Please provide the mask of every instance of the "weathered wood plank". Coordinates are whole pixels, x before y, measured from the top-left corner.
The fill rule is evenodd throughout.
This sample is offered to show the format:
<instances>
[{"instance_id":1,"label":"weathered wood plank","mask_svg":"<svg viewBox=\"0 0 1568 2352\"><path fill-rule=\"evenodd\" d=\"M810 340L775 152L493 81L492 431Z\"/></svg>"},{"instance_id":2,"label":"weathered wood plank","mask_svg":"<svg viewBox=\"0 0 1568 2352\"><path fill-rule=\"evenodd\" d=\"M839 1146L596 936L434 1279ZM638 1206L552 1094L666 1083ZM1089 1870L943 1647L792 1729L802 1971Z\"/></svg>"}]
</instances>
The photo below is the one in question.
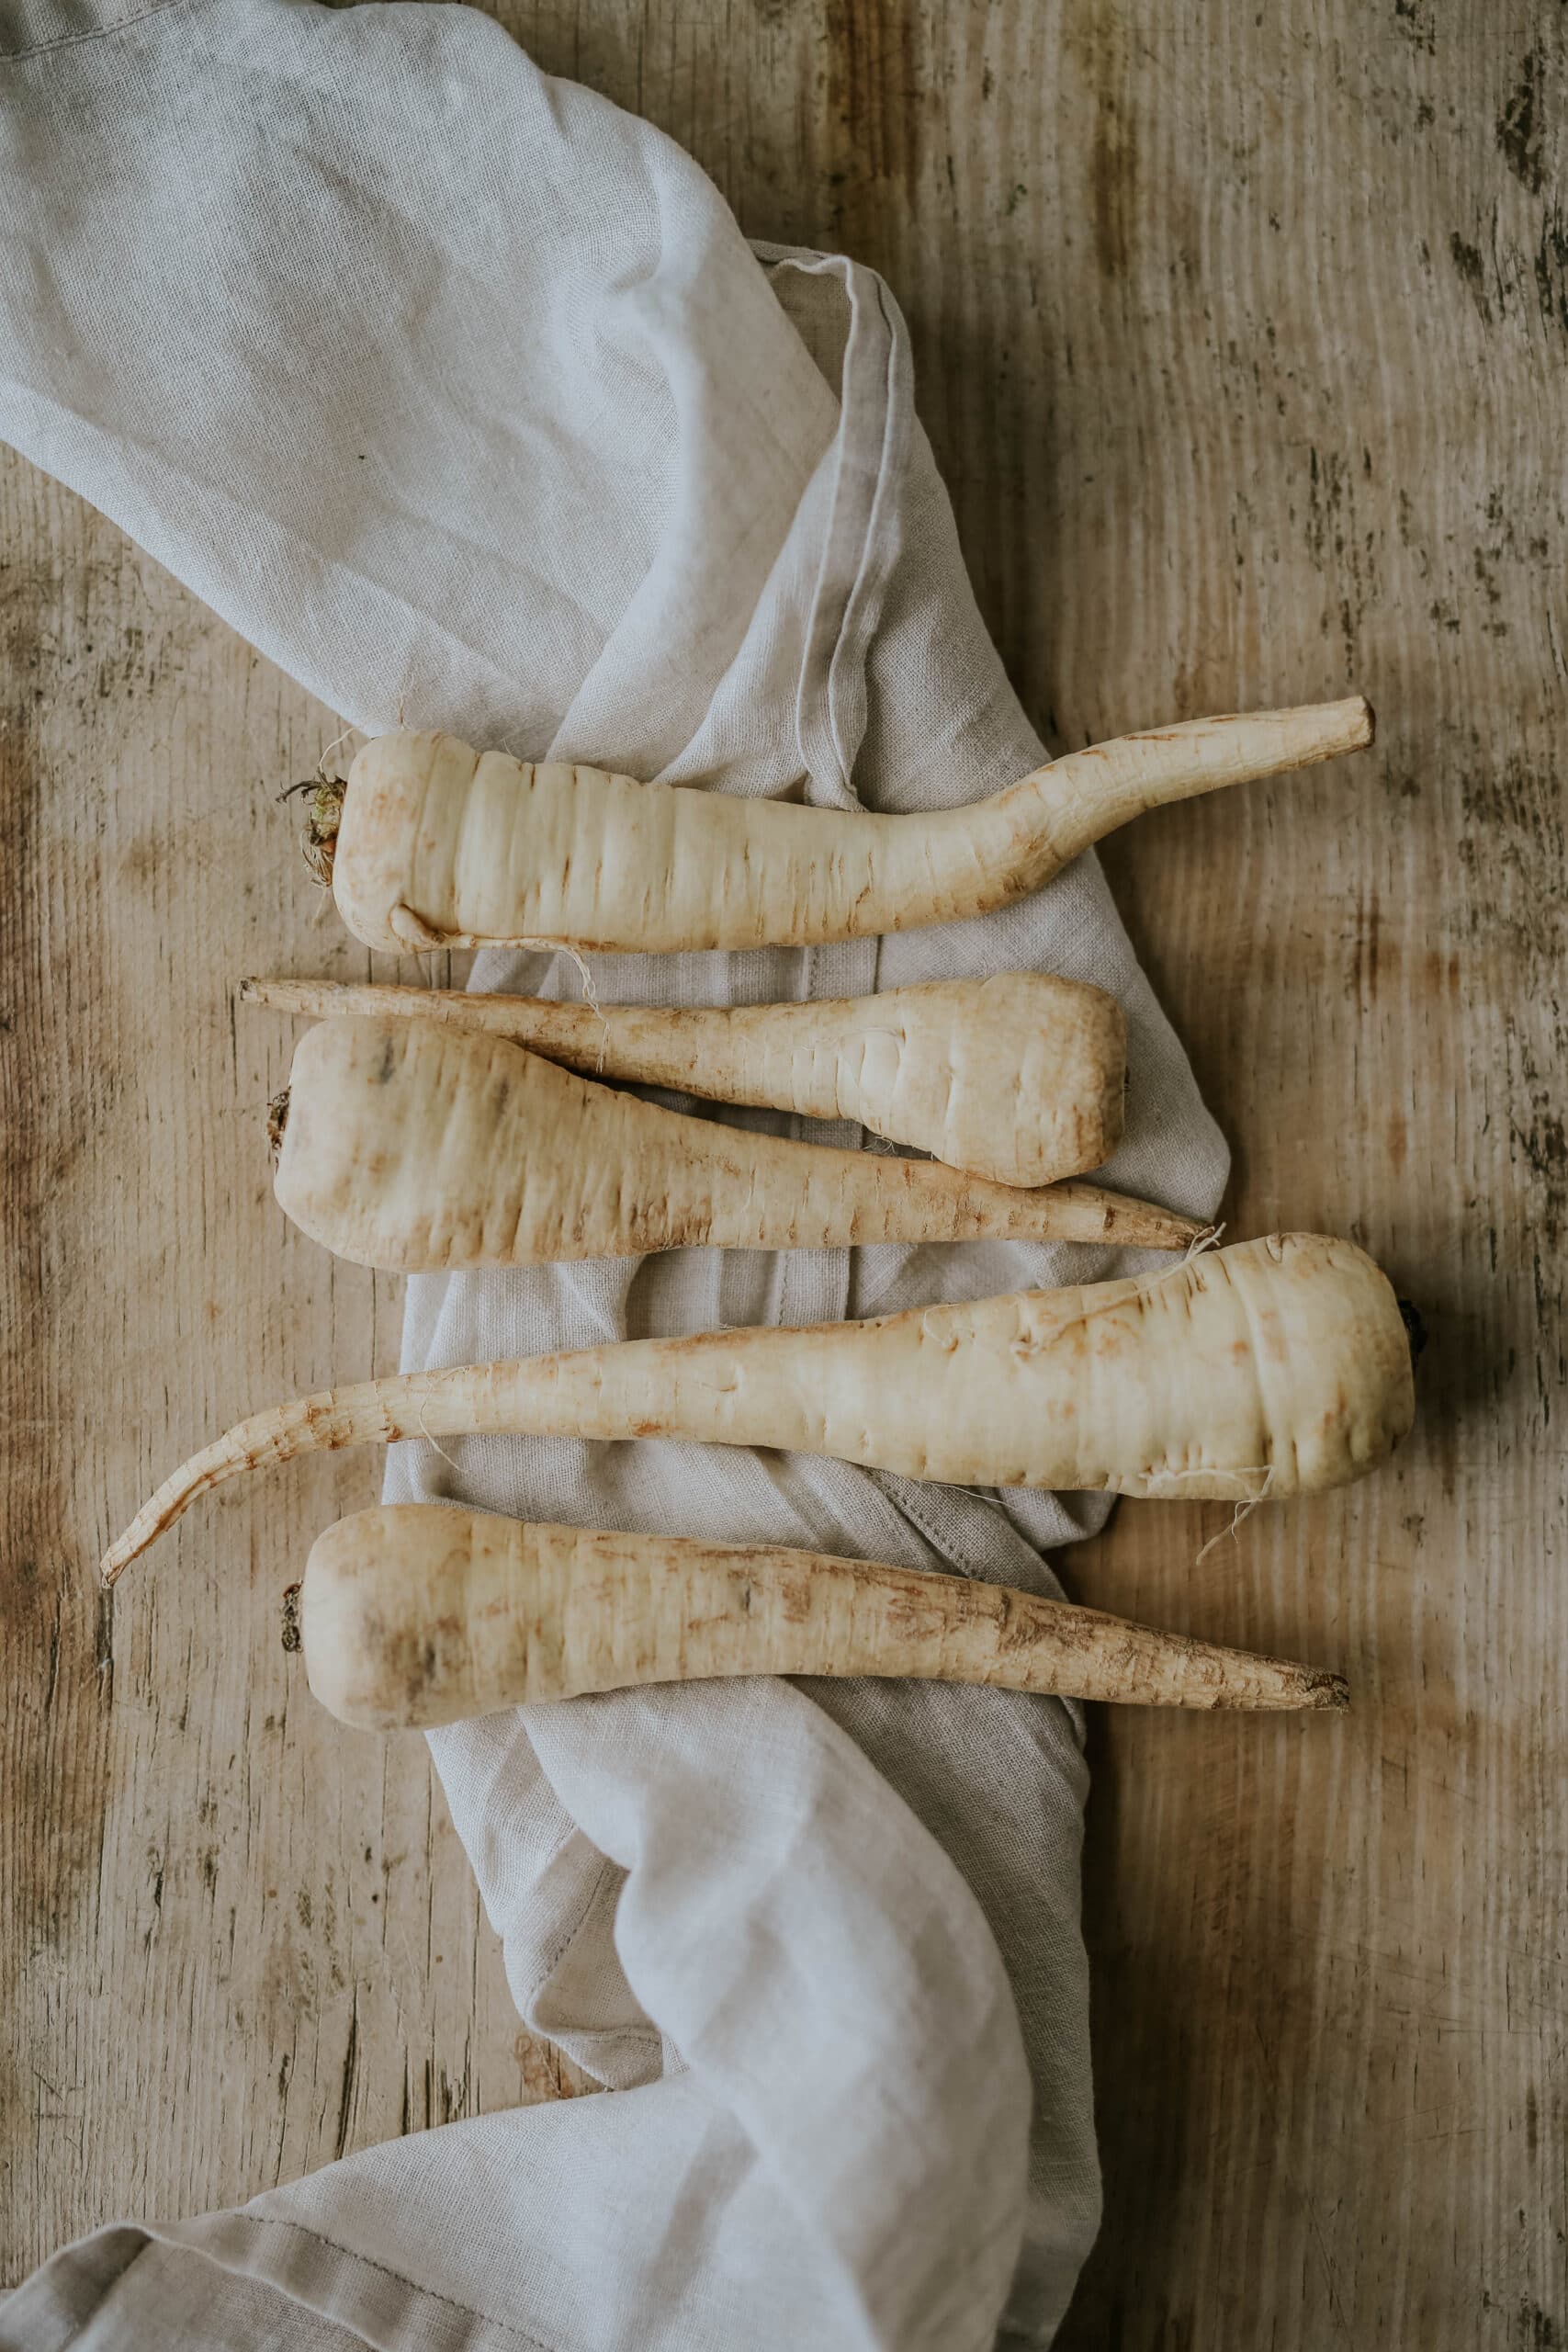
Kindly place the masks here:
<instances>
[{"instance_id":1,"label":"weathered wood plank","mask_svg":"<svg viewBox=\"0 0 1568 2352\"><path fill-rule=\"evenodd\" d=\"M650 115L698 154L754 233L849 246L886 271L911 320L921 394L984 607L1032 710L1064 746L1178 712L1366 688L1383 721L1379 752L1354 764L1149 819L1110 854L1114 887L1238 1151L1232 1231L1324 1224L1365 1239L1428 1317L1420 1431L1393 1473L1348 1496L1257 1517L1199 1561L1224 1512L1134 1507L1070 1568L1084 1595L1132 1614L1348 1666L1361 1702L1346 1726L1116 1717L1097 1726L1089 1889L1108 2219L1064 2344L1545 2346L1568 2329L1565 2060L1564 1606L1556 1567L1563 1378L1562 822L1556 755L1568 673L1561 469L1568 312L1564 30L1543 0L1156 7L1151 0L919 0L912 6L518 0L496 11L544 62ZM0 2133L9 2270L105 2212L211 2203L399 2127L517 2094L506 1992L419 1751L381 1754L291 1709L271 1630L275 1562L369 1487L365 1466L322 1463L211 1508L118 1604L112 1686L87 1566L108 1514L182 1446L254 1397L389 1358L392 1293L292 1243L270 1210L251 1127L285 1051L271 1023L228 1027L227 982L283 944L354 970L330 923L313 932L254 780L299 774L333 728L94 517L14 464L1 475L5 857L4 1201L17 1241L6 1326L7 1658L0 1865L22 1901L6 1999L24 2057ZM134 2113L134 2140L86 2120Z\"/></svg>"},{"instance_id":2,"label":"weathered wood plank","mask_svg":"<svg viewBox=\"0 0 1568 2352\"><path fill-rule=\"evenodd\" d=\"M1319 1224L1363 1238L1427 1313L1422 1431L1391 1478L1278 1517L1262 1512L1198 1563L1224 1512L1134 1508L1072 1567L1083 1594L1131 1614L1348 1665L1362 1698L1349 1726L1187 1724L1121 1713L1098 1724L1089 1889L1108 2219L1064 2344L1540 2346L1568 2331L1564 1799L1551 1755L1564 1711L1564 1605L1554 1556L1564 1481L1551 1427L1562 1406L1562 815L1556 770L1568 676L1562 464L1568 301L1562 148L1568 86L1562 16L1536 0L1439 9L1422 0L1162 10L1148 0L702 10L654 6L511 13L538 57L651 114L698 153L754 233L847 245L886 270L911 321L921 409L952 489L980 600L1032 710L1063 747L1172 714L1367 689L1382 710L1381 750L1352 766L1162 814L1112 845L1112 882L1237 1149L1232 1231Z\"/></svg>"},{"instance_id":3,"label":"weathered wood plank","mask_svg":"<svg viewBox=\"0 0 1568 2352\"><path fill-rule=\"evenodd\" d=\"M95 1556L130 1499L175 1453L259 1398L395 1363L396 1286L331 1261L290 1232L270 1198L264 1108L284 1074L290 1038L275 1020L233 1014L232 984L257 963L365 964L317 914L276 787L309 768L338 727L83 503L8 456L0 466L0 1192L6 1238L0 1387L7 1469L0 1492L6 1690L0 1715L0 1996L10 2058L0 2073L0 2276L7 2279L96 2220L234 2200L354 2146L555 2086L556 2063L521 2035L465 1859L442 1809L422 1742L343 1737L310 1702L279 1647L278 1595L321 1524L373 1496L378 1464L324 1463L208 1512L110 1603L97 1593Z\"/></svg>"}]
</instances>

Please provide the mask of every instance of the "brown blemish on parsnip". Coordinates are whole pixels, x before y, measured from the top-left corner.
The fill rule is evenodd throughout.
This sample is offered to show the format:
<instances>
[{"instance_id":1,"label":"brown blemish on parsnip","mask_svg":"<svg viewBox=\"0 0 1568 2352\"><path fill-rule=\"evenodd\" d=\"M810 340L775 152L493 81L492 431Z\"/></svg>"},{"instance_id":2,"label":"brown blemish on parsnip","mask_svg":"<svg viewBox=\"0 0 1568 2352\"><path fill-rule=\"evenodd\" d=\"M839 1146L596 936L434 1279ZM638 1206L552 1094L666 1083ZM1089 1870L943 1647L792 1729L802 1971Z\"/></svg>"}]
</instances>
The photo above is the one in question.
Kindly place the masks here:
<instances>
[{"instance_id":1,"label":"brown blemish on parsnip","mask_svg":"<svg viewBox=\"0 0 1568 2352\"><path fill-rule=\"evenodd\" d=\"M378 1728L432 1726L465 1714L654 1681L758 1672L913 1675L1145 1703L1304 1709L1343 1703L1343 1686L1319 1670L1214 1647L1021 1592L885 1565L762 1546L736 1548L679 1539L535 1526L431 1506L400 1506L357 1513L320 1538L306 1571L303 1618L307 1670L315 1693L349 1721Z\"/></svg>"}]
</instances>

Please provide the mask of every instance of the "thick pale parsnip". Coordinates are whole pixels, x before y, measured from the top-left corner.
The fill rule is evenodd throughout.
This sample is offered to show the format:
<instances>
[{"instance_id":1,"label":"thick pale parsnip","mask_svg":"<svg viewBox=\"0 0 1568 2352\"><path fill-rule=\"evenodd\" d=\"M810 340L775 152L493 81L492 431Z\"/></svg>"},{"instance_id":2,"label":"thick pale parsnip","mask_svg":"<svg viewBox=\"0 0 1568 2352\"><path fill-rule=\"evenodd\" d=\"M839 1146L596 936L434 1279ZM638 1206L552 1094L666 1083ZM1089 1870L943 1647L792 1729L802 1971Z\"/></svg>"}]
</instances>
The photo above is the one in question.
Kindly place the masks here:
<instances>
[{"instance_id":1,"label":"thick pale parsnip","mask_svg":"<svg viewBox=\"0 0 1568 2352\"><path fill-rule=\"evenodd\" d=\"M1121 1141L1125 1070L1125 1020L1114 999L1092 986L1054 976L1011 971L987 978L906 987L863 999L702 1009L557 1003L505 995L299 980L246 980L241 997L297 1013L434 1019L498 1036L592 1077L657 1084L720 1101L858 1123L883 1138L930 1152L947 1164L1009 1185L1036 1187L1101 1166Z\"/></svg>"},{"instance_id":2,"label":"thick pale parsnip","mask_svg":"<svg viewBox=\"0 0 1568 2352\"><path fill-rule=\"evenodd\" d=\"M776 1138L671 1112L573 1074L501 1038L437 1023L339 1018L309 1031L296 1049L275 1190L280 1204L305 1231L341 1256L390 1272L443 1271L639 1254L682 1246L777 1249L980 1238L1062 1239L1180 1248L1199 1232L1190 1219L1082 1184L1021 1190L939 1165Z\"/></svg>"},{"instance_id":3,"label":"thick pale parsnip","mask_svg":"<svg viewBox=\"0 0 1568 2352\"><path fill-rule=\"evenodd\" d=\"M339 806L316 814L317 852L345 923L367 944L396 954L498 943L566 943L585 950L663 951L811 944L907 929L979 914L1033 893L1083 849L1148 808L1328 759L1371 742L1371 709L1356 697L1328 705L1179 723L1066 755L982 802L929 814L876 815L640 783L581 764L525 763L437 732L400 732L371 741L355 756Z\"/></svg>"},{"instance_id":4,"label":"thick pale parsnip","mask_svg":"<svg viewBox=\"0 0 1568 2352\"><path fill-rule=\"evenodd\" d=\"M981 1684L1086 1699L1203 1709L1337 1710L1348 1702L1340 1676L1160 1632L1065 1603L961 1577L773 1547L732 1548L677 1538L536 1525L437 1506L381 1507L340 1521L313 1545L299 1600L301 1642L310 1690L342 1721L378 1731L431 1727L508 1707L654 1683L758 1674L908 1677Z\"/></svg>"},{"instance_id":5,"label":"thick pale parsnip","mask_svg":"<svg viewBox=\"0 0 1568 2352\"><path fill-rule=\"evenodd\" d=\"M1394 1292L1371 1259L1347 1240L1287 1234L1211 1252L1156 1276L919 1309L860 1323L724 1331L394 1377L291 1402L240 1424L167 1479L104 1559L111 1580L199 1495L236 1474L318 1448L490 1431L615 1440L660 1437L823 1453L903 1475L962 1484L1109 1490L1140 1497L1274 1498L1344 1484L1375 1466L1408 1430L1415 1412L1411 1357Z\"/></svg>"}]
</instances>

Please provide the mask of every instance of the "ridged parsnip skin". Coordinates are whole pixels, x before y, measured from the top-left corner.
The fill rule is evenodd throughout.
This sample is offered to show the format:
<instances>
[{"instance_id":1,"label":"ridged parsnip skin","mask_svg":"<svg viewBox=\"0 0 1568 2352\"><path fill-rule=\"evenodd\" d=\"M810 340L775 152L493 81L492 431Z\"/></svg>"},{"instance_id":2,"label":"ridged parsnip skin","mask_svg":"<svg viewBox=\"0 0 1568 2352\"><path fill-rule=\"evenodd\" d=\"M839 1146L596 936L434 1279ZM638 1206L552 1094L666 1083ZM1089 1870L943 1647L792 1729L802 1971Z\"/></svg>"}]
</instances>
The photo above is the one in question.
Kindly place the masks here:
<instances>
[{"instance_id":1,"label":"ridged parsnip skin","mask_svg":"<svg viewBox=\"0 0 1568 2352\"><path fill-rule=\"evenodd\" d=\"M566 943L585 950L665 952L816 944L948 922L991 910L1035 891L1091 842L1154 806L1335 757L1373 740L1371 707L1359 696L1325 706L1182 722L1066 755L982 802L927 814L877 815L643 783L582 764L525 763L431 730L375 738L357 753L347 778L333 865L333 891L345 923L366 944L395 954L490 944Z\"/></svg>"},{"instance_id":2,"label":"ridged parsnip skin","mask_svg":"<svg viewBox=\"0 0 1568 2352\"><path fill-rule=\"evenodd\" d=\"M1114 999L1089 984L1042 973L1009 972L984 978L909 986L858 999L706 1009L570 1004L498 994L300 980L246 980L241 996L287 1011L332 1016L427 1018L504 1038L589 1077L660 1085L713 1100L856 1122L886 1139L930 1152L947 1164L1010 1186L1037 1187L1101 1166L1122 1139L1125 1076L1125 1018Z\"/></svg>"},{"instance_id":3,"label":"ridged parsnip skin","mask_svg":"<svg viewBox=\"0 0 1568 2352\"><path fill-rule=\"evenodd\" d=\"M1153 1630L1066 1603L964 1578L774 1547L728 1547L686 1539L533 1525L436 1505L365 1510L330 1528L312 1547L299 1598L301 1644L311 1691L341 1721L371 1730L424 1729L510 1707L653 1683L769 1673L917 1677L1097 1700L1206 1709L1342 1709L1348 1694L1339 1676Z\"/></svg>"},{"instance_id":4,"label":"ridged parsnip skin","mask_svg":"<svg viewBox=\"0 0 1568 2352\"><path fill-rule=\"evenodd\" d=\"M1393 1290L1371 1260L1348 1240L1289 1234L1237 1244L1141 1279L939 1306L857 1323L712 1332L398 1376L288 1402L238 1425L166 1479L104 1559L104 1577L112 1579L199 1495L232 1476L317 1448L487 1432L609 1440L660 1438L794 1450L956 1484L1223 1499L1280 1498L1348 1483L1378 1464L1408 1430L1415 1413L1411 1355Z\"/></svg>"},{"instance_id":5,"label":"ridged parsnip skin","mask_svg":"<svg viewBox=\"0 0 1568 2352\"><path fill-rule=\"evenodd\" d=\"M501 1038L432 1022L344 1018L320 1023L297 1046L275 1189L279 1204L301 1228L340 1256L391 1272L446 1271L645 1253L682 1246L774 1249L979 1238L1066 1239L1183 1247L1199 1230L1190 1219L1082 1184L1026 1190L996 1184L938 1164L784 1140L673 1113L575 1075Z\"/></svg>"}]
</instances>

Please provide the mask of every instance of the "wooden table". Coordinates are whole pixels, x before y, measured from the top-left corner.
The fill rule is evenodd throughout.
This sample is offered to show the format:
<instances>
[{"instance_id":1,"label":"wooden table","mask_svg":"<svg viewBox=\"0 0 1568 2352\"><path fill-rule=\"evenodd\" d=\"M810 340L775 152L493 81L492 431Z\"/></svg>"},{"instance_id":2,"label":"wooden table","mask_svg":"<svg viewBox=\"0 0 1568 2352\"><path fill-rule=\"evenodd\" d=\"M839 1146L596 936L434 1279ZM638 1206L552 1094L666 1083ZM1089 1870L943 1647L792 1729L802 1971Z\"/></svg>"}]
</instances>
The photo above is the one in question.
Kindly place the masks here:
<instances>
[{"instance_id":1,"label":"wooden table","mask_svg":"<svg viewBox=\"0 0 1568 2352\"><path fill-rule=\"evenodd\" d=\"M498 11L542 61L651 116L696 153L756 234L847 246L884 268L911 318L922 396L984 607L1032 710L1062 747L1176 714L1368 690L1382 719L1373 756L1145 820L1108 859L1125 915L1236 1148L1231 1230L1325 1226L1365 1240L1427 1317L1419 1430L1392 1472L1347 1495L1256 1517L1199 1559L1224 1510L1133 1505L1069 1569L1081 1594L1135 1615L1347 1667L1359 1703L1347 1724L1104 1717L1094 1726L1089 1880L1107 2222L1062 2341L1075 2347L1548 2347L1568 2335L1563 1415L1563 808L1556 770L1568 660L1562 491L1568 330L1565 26L1546 0L1282 0L1173 10L1154 0L601 0L593 9L518 4ZM359 1457L228 1490L106 1603L91 1575L99 1544L154 1473L250 1404L393 1360L396 1290L310 1249L273 1210L260 1125L288 1051L283 1023L231 1012L231 983L250 967L366 971L296 873L276 786L307 771L337 726L81 503L14 460L0 469L0 1136L6 1226L2 2013L0 2262L6 2278L99 2218L227 2201L387 2134L570 2086L518 2025L421 1747L346 1738L304 1701L275 1639L276 1566L375 1485Z\"/></svg>"}]
</instances>

